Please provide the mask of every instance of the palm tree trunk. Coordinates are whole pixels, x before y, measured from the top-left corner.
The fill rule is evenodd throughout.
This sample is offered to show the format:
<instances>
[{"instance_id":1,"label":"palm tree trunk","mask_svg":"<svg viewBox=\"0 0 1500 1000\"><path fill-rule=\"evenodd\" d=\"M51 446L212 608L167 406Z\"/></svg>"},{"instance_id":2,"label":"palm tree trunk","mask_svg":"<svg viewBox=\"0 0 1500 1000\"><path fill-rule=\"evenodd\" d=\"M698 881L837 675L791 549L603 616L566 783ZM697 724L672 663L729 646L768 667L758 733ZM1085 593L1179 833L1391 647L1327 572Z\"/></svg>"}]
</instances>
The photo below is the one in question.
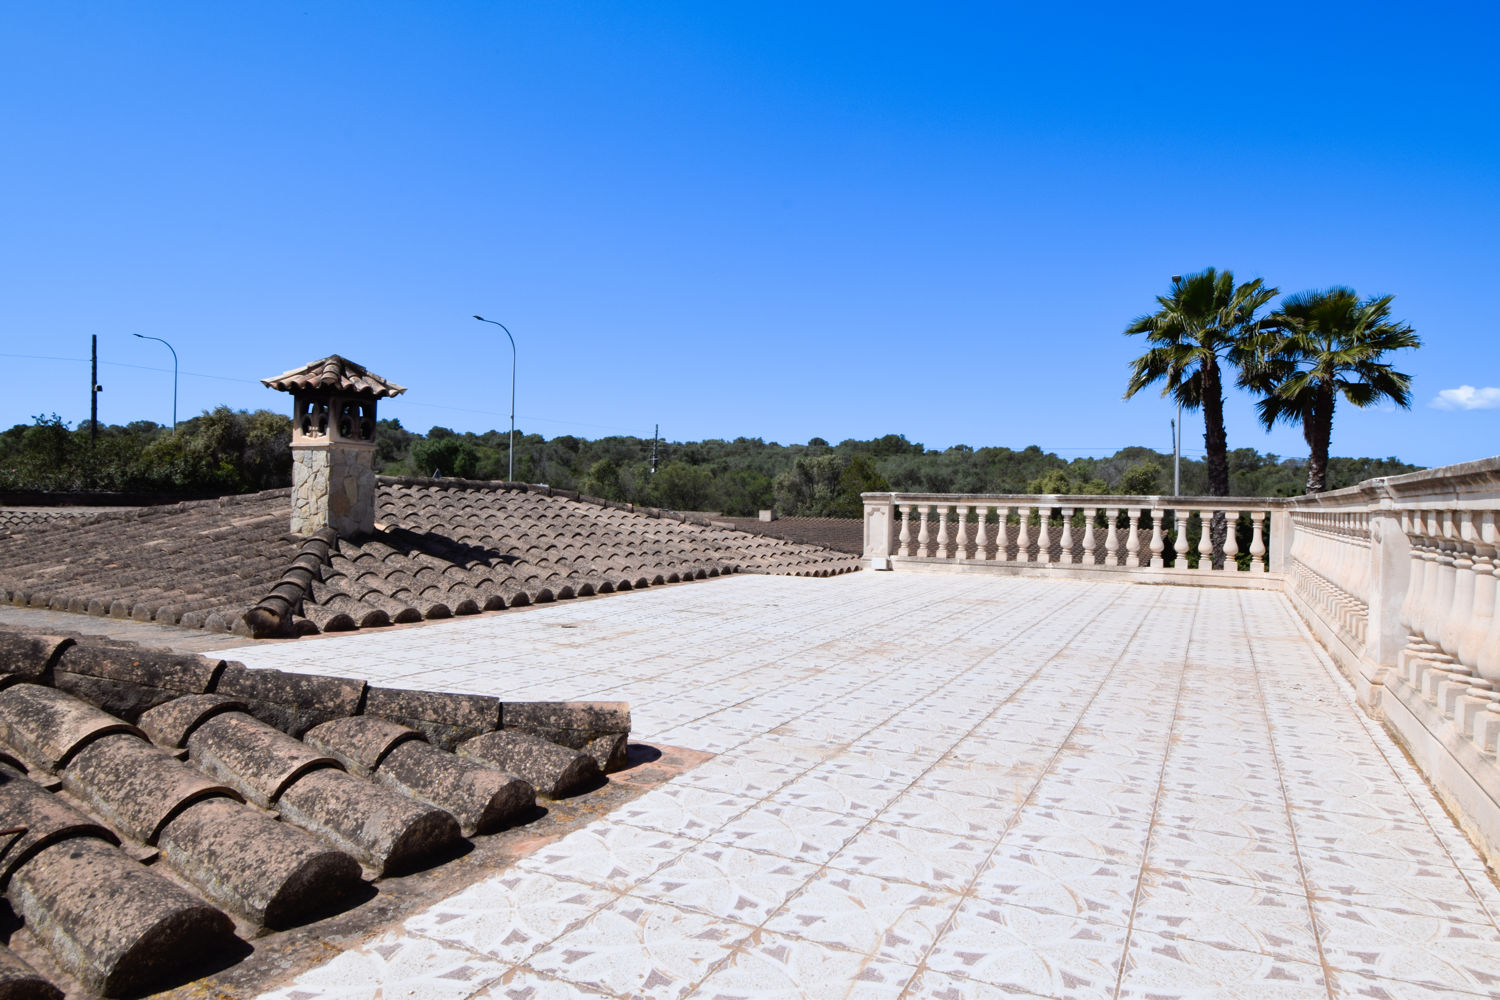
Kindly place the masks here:
<instances>
[{"instance_id":1,"label":"palm tree trunk","mask_svg":"<svg viewBox=\"0 0 1500 1000\"><path fill-rule=\"evenodd\" d=\"M1227 496L1229 492L1229 478L1227 458L1227 436L1223 419L1222 387L1219 369L1215 361L1209 358L1202 367L1202 401L1205 423L1205 458L1211 496ZM1223 512L1214 512L1209 530L1213 548L1215 568L1222 568L1222 553L1227 532L1227 522Z\"/></svg>"},{"instance_id":2,"label":"palm tree trunk","mask_svg":"<svg viewBox=\"0 0 1500 1000\"><path fill-rule=\"evenodd\" d=\"M1202 401L1205 424L1204 436L1210 496L1227 496L1229 491L1227 455L1227 436L1224 425L1221 377L1216 362L1210 359L1202 366Z\"/></svg>"},{"instance_id":3,"label":"palm tree trunk","mask_svg":"<svg viewBox=\"0 0 1500 1000\"><path fill-rule=\"evenodd\" d=\"M1331 426L1336 399L1333 386L1319 386L1313 413L1308 415L1309 425L1307 436L1310 448L1307 490L1309 494L1323 492L1326 488L1327 465L1331 440Z\"/></svg>"}]
</instances>

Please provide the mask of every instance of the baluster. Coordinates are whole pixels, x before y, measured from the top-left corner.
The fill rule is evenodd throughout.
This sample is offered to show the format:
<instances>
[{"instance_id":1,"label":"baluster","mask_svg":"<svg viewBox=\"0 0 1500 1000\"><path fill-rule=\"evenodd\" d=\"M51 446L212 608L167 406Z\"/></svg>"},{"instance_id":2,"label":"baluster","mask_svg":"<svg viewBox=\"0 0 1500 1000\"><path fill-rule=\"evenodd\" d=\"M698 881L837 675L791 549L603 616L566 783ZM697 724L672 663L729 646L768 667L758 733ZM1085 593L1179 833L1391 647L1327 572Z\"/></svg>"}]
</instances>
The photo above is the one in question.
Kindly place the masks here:
<instances>
[{"instance_id":1,"label":"baluster","mask_svg":"<svg viewBox=\"0 0 1500 1000\"><path fill-rule=\"evenodd\" d=\"M1454 596L1456 580L1456 556L1458 547L1454 536L1452 515L1445 511L1434 512L1437 519L1440 546L1438 558L1437 592L1430 614L1426 620L1427 626L1426 637L1433 646L1447 654L1444 642L1444 629Z\"/></svg>"},{"instance_id":2,"label":"baluster","mask_svg":"<svg viewBox=\"0 0 1500 1000\"><path fill-rule=\"evenodd\" d=\"M1493 575L1494 563L1497 550L1491 542L1491 532L1486 528L1494 524L1495 513L1491 511L1471 512L1462 513L1464 535L1474 548L1472 573L1473 577L1473 594L1472 611L1461 632L1458 645L1458 658L1461 663L1477 668L1481 650L1492 623L1496 604L1495 579Z\"/></svg>"},{"instance_id":3,"label":"baluster","mask_svg":"<svg viewBox=\"0 0 1500 1000\"><path fill-rule=\"evenodd\" d=\"M929 530L929 519L933 505L925 504L920 506L920 523L917 543L918 555L925 558L930 555L930 544L931 538Z\"/></svg>"},{"instance_id":4,"label":"baluster","mask_svg":"<svg viewBox=\"0 0 1500 1000\"><path fill-rule=\"evenodd\" d=\"M1252 538L1249 550L1251 557L1251 572L1268 572L1270 567L1262 524L1262 518L1269 520L1269 513L1251 512Z\"/></svg>"},{"instance_id":5,"label":"baluster","mask_svg":"<svg viewBox=\"0 0 1500 1000\"><path fill-rule=\"evenodd\" d=\"M1490 569L1492 580L1490 587L1494 593L1495 600L1488 629L1475 658L1475 664L1480 676L1500 687L1500 514L1486 512L1480 521L1481 539L1491 554Z\"/></svg>"},{"instance_id":6,"label":"baluster","mask_svg":"<svg viewBox=\"0 0 1500 1000\"><path fill-rule=\"evenodd\" d=\"M1422 537L1420 521L1413 510L1400 511L1401 529L1408 539L1410 560L1408 586L1399 614L1400 622L1410 636L1418 632L1415 625L1416 607L1424 587L1424 575L1426 571L1426 561L1423 554L1424 541Z\"/></svg>"},{"instance_id":7,"label":"baluster","mask_svg":"<svg viewBox=\"0 0 1500 1000\"><path fill-rule=\"evenodd\" d=\"M959 504L957 508L958 521L956 530L955 553L955 559L962 560L969 558L968 554L969 540L967 524L967 515L970 508L965 504Z\"/></svg>"},{"instance_id":8,"label":"baluster","mask_svg":"<svg viewBox=\"0 0 1500 1000\"><path fill-rule=\"evenodd\" d=\"M945 560L949 556L948 515L951 509L946 505L940 505L938 509L939 517L936 558Z\"/></svg>"},{"instance_id":9,"label":"baluster","mask_svg":"<svg viewBox=\"0 0 1500 1000\"><path fill-rule=\"evenodd\" d=\"M998 524L997 533L997 544L996 557L1002 561L1012 561L1010 553L1009 519L1011 515L1012 508L1008 506L997 507Z\"/></svg>"},{"instance_id":10,"label":"baluster","mask_svg":"<svg viewBox=\"0 0 1500 1000\"><path fill-rule=\"evenodd\" d=\"M988 550L988 527L987 523L990 509L989 505L977 505L976 510L976 525L974 558L978 560L988 560L990 556Z\"/></svg>"},{"instance_id":11,"label":"baluster","mask_svg":"<svg viewBox=\"0 0 1500 1000\"><path fill-rule=\"evenodd\" d=\"M1051 508L1039 508L1039 528L1037 562L1043 565L1049 564L1051 560L1051 531L1050 522Z\"/></svg>"},{"instance_id":12,"label":"baluster","mask_svg":"<svg viewBox=\"0 0 1500 1000\"><path fill-rule=\"evenodd\" d=\"M1105 565L1112 566L1117 565L1119 542L1117 535L1117 528L1120 512L1120 508L1106 508L1105 513ZM1127 512L1127 523L1130 521Z\"/></svg>"},{"instance_id":13,"label":"baluster","mask_svg":"<svg viewBox=\"0 0 1500 1000\"><path fill-rule=\"evenodd\" d=\"M1223 571L1228 572L1238 572L1237 558L1238 552L1237 531L1240 513L1238 510L1231 512L1226 512L1226 533L1223 551L1224 556Z\"/></svg>"},{"instance_id":14,"label":"baluster","mask_svg":"<svg viewBox=\"0 0 1500 1000\"><path fill-rule=\"evenodd\" d=\"M1437 598L1440 591L1441 559L1440 531L1436 511L1419 511L1420 529L1424 541L1423 557L1426 564L1423 575L1423 588L1413 607L1413 632L1417 639L1417 646L1425 654L1435 653L1437 648L1430 638L1433 616L1437 607Z\"/></svg>"},{"instance_id":15,"label":"baluster","mask_svg":"<svg viewBox=\"0 0 1500 1000\"><path fill-rule=\"evenodd\" d=\"M1097 508L1084 508L1084 515L1085 528L1082 543L1089 565L1099 565L1099 558L1095 548L1096 544L1095 535L1095 520L1097 513Z\"/></svg>"},{"instance_id":16,"label":"baluster","mask_svg":"<svg viewBox=\"0 0 1500 1000\"><path fill-rule=\"evenodd\" d=\"M1184 571L1189 569L1187 555L1189 550L1187 526L1191 512L1179 509L1173 511L1174 529L1174 535L1173 550L1175 554L1174 569Z\"/></svg>"},{"instance_id":17,"label":"baluster","mask_svg":"<svg viewBox=\"0 0 1500 1000\"><path fill-rule=\"evenodd\" d=\"M1199 512L1200 532L1200 538L1197 548L1199 556L1198 570L1206 572L1211 571L1213 567L1213 543L1211 531L1212 524L1216 516L1216 512Z\"/></svg>"},{"instance_id":18,"label":"baluster","mask_svg":"<svg viewBox=\"0 0 1500 1000\"><path fill-rule=\"evenodd\" d=\"M899 537L901 554L905 557L913 556L912 543L912 538L910 530L910 519L913 509L913 504L904 504L901 510L901 527Z\"/></svg>"},{"instance_id":19,"label":"baluster","mask_svg":"<svg viewBox=\"0 0 1500 1000\"><path fill-rule=\"evenodd\" d=\"M1150 513L1152 530L1149 545L1150 555L1150 567L1154 569L1165 569L1165 564L1162 554L1164 549L1162 529L1163 509L1152 509Z\"/></svg>"},{"instance_id":20,"label":"baluster","mask_svg":"<svg viewBox=\"0 0 1500 1000\"><path fill-rule=\"evenodd\" d=\"M1029 552L1030 540L1030 527L1029 523L1031 511L1029 506L1022 505L1017 508L1019 519L1019 528L1017 540L1017 551L1016 558L1018 562L1031 563Z\"/></svg>"},{"instance_id":21,"label":"baluster","mask_svg":"<svg viewBox=\"0 0 1500 1000\"><path fill-rule=\"evenodd\" d=\"M1470 547L1472 536L1472 518L1469 511L1453 511L1448 514L1450 534L1454 545L1453 557L1454 579L1453 592L1440 631L1440 645L1444 652L1462 662L1459 653L1460 641L1464 628L1474 611L1475 580L1473 555Z\"/></svg>"},{"instance_id":22,"label":"baluster","mask_svg":"<svg viewBox=\"0 0 1500 1000\"><path fill-rule=\"evenodd\" d=\"M1142 516L1142 511L1138 507L1126 510L1126 554L1125 565L1129 567L1135 567L1143 565L1140 549L1140 541L1138 531L1139 524Z\"/></svg>"},{"instance_id":23,"label":"baluster","mask_svg":"<svg viewBox=\"0 0 1500 1000\"><path fill-rule=\"evenodd\" d=\"M1073 564L1077 562L1074 551L1074 538L1072 520L1074 508L1062 508L1062 530L1060 544L1061 548L1060 555L1062 564Z\"/></svg>"}]
</instances>

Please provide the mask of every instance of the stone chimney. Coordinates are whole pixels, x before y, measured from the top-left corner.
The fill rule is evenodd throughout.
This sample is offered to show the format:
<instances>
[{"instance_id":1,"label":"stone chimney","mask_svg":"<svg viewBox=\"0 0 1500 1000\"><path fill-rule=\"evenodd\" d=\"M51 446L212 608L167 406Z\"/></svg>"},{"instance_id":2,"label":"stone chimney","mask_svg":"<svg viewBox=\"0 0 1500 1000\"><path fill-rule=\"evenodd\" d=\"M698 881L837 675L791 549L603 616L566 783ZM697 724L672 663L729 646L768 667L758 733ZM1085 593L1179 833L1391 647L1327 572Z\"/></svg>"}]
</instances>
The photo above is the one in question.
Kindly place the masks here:
<instances>
[{"instance_id":1,"label":"stone chimney","mask_svg":"<svg viewBox=\"0 0 1500 1000\"><path fill-rule=\"evenodd\" d=\"M307 536L328 526L342 538L371 532L374 527L376 400L401 394L406 390L339 356L334 355L262 381L265 386L293 394L294 406L291 447L293 462L291 532Z\"/></svg>"}]
</instances>

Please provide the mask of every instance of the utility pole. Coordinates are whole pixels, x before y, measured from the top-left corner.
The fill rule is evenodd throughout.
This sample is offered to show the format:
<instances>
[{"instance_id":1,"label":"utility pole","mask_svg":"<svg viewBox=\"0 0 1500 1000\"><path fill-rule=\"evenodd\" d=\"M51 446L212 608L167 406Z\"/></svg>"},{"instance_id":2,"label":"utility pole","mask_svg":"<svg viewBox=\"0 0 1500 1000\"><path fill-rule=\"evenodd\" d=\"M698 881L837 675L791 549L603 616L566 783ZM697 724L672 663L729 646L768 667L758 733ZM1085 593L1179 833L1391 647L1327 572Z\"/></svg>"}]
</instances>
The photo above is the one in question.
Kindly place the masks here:
<instances>
[{"instance_id":1,"label":"utility pole","mask_svg":"<svg viewBox=\"0 0 1500 1000\"><path fill-rule=\"evenodd\" d=\"M1174 496L1180 496L1180 425L1181 407L1179 403L1177 420L1171 421L1174 451Z\"/></svg>"},{"instance_id":2,"label":"utility pole","mask_svg":"<svg viewBox=\"0 0 1500 1000\"><path fill-rule=\"evenodd\" d=\"M654 475L657 471L658 459L659 424L655 424L654 429L652 446L650 474Z\"/></svg>"},{"instance_id":3,"label":"utility pole","mask_svg":"<svg viewBox=\"0 0 1500 1000\"><path fill-rule=\"evenodd\" d=\"M97 335L91 335L91 407L90 430L90 448L94 447L97 437L97 395L103 388L98 384Z\"/></svg>"}]
</instances>

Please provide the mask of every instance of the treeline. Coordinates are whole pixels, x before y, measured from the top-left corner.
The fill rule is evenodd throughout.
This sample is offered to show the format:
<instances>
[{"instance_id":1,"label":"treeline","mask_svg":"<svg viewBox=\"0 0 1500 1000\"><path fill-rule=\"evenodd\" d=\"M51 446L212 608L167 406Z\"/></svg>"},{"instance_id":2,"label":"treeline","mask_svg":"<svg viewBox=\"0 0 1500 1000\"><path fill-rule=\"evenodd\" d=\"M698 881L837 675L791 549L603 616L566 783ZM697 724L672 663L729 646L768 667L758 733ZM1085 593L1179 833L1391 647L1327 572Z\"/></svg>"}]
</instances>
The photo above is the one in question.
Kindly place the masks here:
<instances>
[{"instance_id":1,"label":"treeline","mask_svg":"<svg viewBox=\"0 0 1500 1000\"><path fill-rule=\"evenodd\" d=\"M860 516L862 491L1169 495L1172 491L1172 456L1144 448L1126 448L1107 458L1064 459L1033 446L1018 451L1000 447L929 449L894 433L876 439L784 445L755 438L655 444L649 439L622 436L588 440L568 435L551 438L517 432L515 478L647 506L748 515L772 507L785 516ZM0 433L0 491L68 492L90 490L208 495L251 491L290 485L290 418L272 411L238 412L222 407L181 423L175 431L147 421L100 427L92 443L87 423L72 429L54 414ZM392 420L381 420L377 435L376 468L384 474L502 480L508 476L508 432L460 433L436 426L423 436ZM1288 496L1302 493L1308 463L1244 448L1229 451L1230 496ZM1418 469L1397 460L1332 458L1328 470L1330 489ZM1207 495L1209 478L1203 461L1182 459L1182 494Z\"/></svg>"}]
</instances>

